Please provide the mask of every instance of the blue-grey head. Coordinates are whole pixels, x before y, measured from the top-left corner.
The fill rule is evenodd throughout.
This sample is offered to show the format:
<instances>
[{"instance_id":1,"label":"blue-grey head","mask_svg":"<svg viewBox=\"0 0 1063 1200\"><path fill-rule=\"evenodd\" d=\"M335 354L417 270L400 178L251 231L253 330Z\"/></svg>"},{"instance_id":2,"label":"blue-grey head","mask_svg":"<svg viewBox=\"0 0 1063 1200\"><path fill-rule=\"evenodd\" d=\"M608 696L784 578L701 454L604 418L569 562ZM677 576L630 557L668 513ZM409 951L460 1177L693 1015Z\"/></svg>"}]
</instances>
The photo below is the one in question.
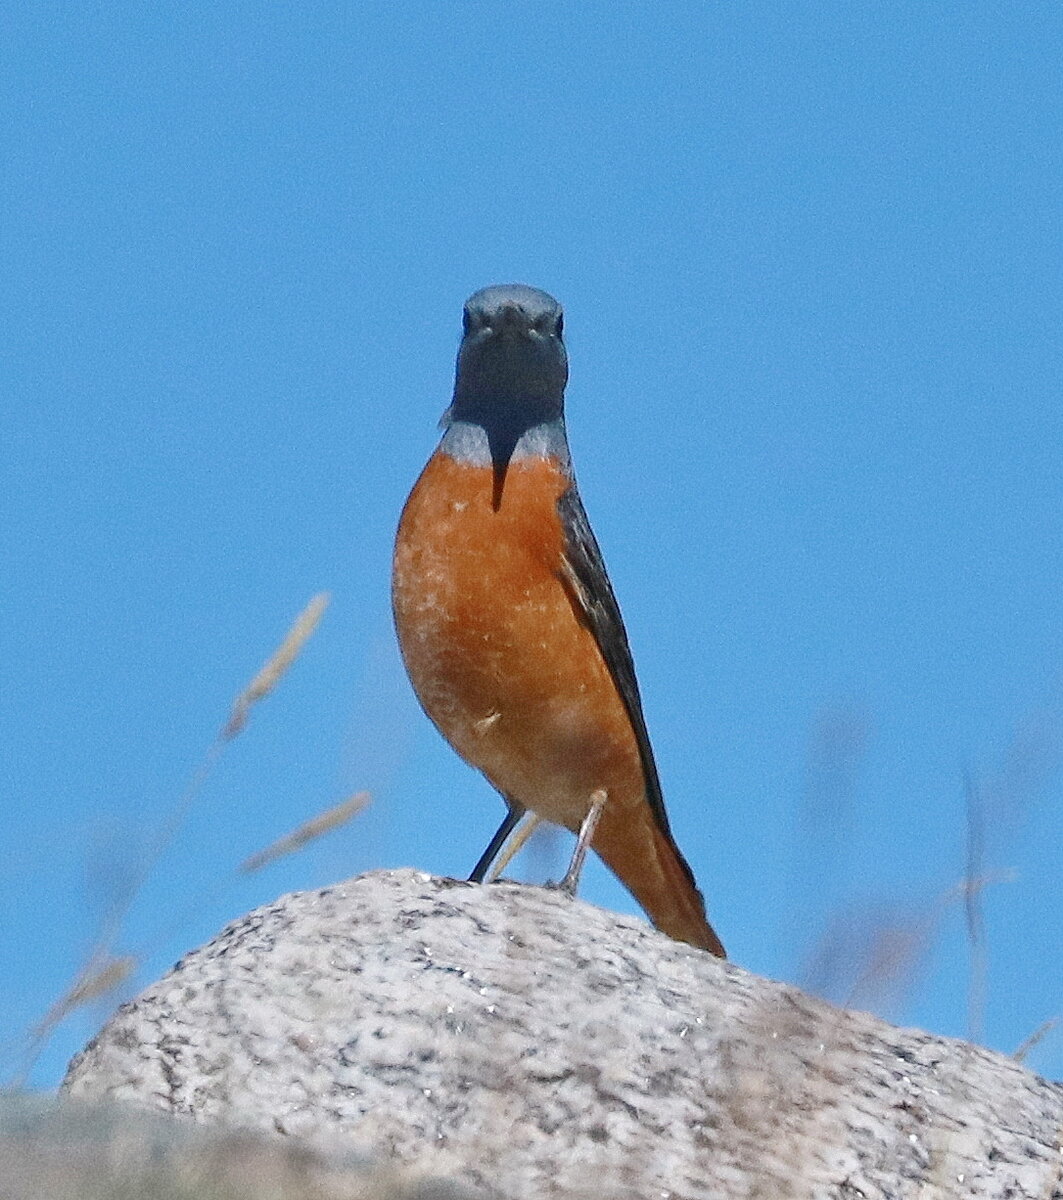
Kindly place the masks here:
<instances>
[{"instance_id":1,"label":"blue-grey head","mask_svg":"<svg viewBox=\"0 0 1063 1200\"><path fill-rule=\"evenodd\" d=\"M523 284L489 286L476 292L464 303L464 332L458 354L454 396L448 419L490 425L500 421L528 426L561 418L568 372L567 357L562 337L563 315L561 305L547 293Z\"/></svg>"},{"instance_id":2,"label":"blue-grey head","mask_svg":"<svg viewBox=\"0 0 1063 1200\"><path fill-rule=\"evenodd\" d=\"M492 467L492 506L498 511L510 461L529 457L550 457L566 471L570 470L563 412L564 389L568 378L567 356L562 337L562 308L548 293L522 284L489 286L474 293L464 305L464 331L458 354L453 402L442 419L446 431L441 448L453 458Z\"/></svg>"}]
</instances>

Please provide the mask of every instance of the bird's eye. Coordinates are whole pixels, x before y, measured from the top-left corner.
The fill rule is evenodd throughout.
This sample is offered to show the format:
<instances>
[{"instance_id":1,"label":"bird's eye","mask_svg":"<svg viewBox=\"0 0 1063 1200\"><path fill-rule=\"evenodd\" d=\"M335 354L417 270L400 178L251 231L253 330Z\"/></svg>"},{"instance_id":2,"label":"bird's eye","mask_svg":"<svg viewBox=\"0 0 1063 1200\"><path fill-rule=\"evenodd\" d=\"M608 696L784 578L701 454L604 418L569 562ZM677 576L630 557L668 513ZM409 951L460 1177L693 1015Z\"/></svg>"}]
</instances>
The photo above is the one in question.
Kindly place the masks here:
<instances>
[{"instance_id":1,"label":"bird's eye","mask_svg":"<svg viewBox=\"0 0 1063 1200\"><path fill-rule=\"evenodd\" d=\"M470 331L472 327L472 317L470 312L467 308L463 310L463 333L467 335Z\"/></svg>"},{"instance_id":2,"label":"bird's eye","mask_svg":"<svg viewBox=\"0 0 1063 1200\"><path fill-rule=\"evenodd\" d=\"M563 332L563 313L559 313L556 321L555 332L558 337L561 337Z\"/></svg>"}]
</instances>

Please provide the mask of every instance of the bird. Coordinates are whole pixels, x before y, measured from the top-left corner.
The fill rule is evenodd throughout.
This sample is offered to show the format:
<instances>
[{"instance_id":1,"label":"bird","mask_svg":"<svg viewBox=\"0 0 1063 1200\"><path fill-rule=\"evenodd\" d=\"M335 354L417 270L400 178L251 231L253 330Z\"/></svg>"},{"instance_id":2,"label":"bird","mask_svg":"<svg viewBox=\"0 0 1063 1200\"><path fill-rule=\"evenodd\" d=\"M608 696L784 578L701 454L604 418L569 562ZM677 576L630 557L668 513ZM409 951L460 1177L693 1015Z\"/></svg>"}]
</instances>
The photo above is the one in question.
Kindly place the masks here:
<instances>
[{"instance_id":1,"label":"bird","mask_svg":"<svg viewBox=\"0 0 1063 1200\"><path fill-rule=\"evenodd\" d=\"M569 372L561 306L550 294L522 283L482 287L465 302L452 401L441 421L442 437L403 506L396 537L392 573L393 616L404 665L423 710L459 755L486 777L507 803L505 817L470 877L478 883L526 811L580 835L564 885L574 892L588 842L663 933L723 958L726 951L707 918L702 894L670 830L624 622L576 485L565 427L564 394Z\"/></svg>"}]
</instances>

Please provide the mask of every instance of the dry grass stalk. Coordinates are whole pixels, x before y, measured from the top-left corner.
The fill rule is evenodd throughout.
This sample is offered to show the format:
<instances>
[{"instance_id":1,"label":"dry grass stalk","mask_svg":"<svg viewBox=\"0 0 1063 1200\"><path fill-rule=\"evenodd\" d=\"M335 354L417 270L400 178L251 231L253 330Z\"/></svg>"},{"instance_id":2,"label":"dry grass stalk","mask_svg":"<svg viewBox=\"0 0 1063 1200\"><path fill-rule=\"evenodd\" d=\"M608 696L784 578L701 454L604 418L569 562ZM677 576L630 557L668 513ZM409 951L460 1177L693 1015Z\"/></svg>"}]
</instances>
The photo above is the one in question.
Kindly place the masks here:
<instances>
[{"instance_id":1,"label":"dry grass stalk","mask_svg":"<svg viewBox=\"0 0 1063 1200\"><path fill-rule=\"evenodd\" d=\"M983 875L984 845L984 804L979 791L969 771L965 777L966 842L965 847L965 876L963 894L964 911L969 955L967 1012L968 1024L967 1035L970 1042L981 1042L984 1038L984 1032L988 971L988 960L985 923L981 899L985 884L975 885Z\"/></svg>"},{"instance_id":2,"label":"dry grass stalk","mask_svg":"<svg viewBox=\"0 0 1063 1200\"><path fill-rule=\"evenodd\" d=\"M1020 1063L1024 1062L1029 1053L1041 1043L1045 1037L1056 1029L1061 1024L1061 1018L1056 1017L1045 1021L1023 1040L1013 1053L1012 1057Z\"/></svg>"},{"instance_id":3,"label":"dry grass stalk","mask_svg":"<svg viewBox=\"0 0 1063 1200\"><path fill-rule=\"evenodd\" d=\"M20 1065L15 1067L12 1075L5 1085L17 1090L23 1088L34 1065L55 1030L72 1012L114 992L137 970L140 961L132 956L113 957L104 958L95 952L78 974L70 988L55 1002L27 1036Z\"/></svg>"},{"instance_id":4,"label":"dry grass stalk","mask_svg":"<svg viewBox=\"0 0 1063 1200\"><path fill-rule=\"evenodd\" d=\"M137 970L138 960L132 956L110 957L100 965L88 964L71 987L53 1006L34 1030L34 1037L45 1036L71 1012L118 989Z\"/></svg>"},{"instance_id":5,"label":"dry grass stalk","mask_svg":"<svg viewBox=\"0 0 1063 1200\"><path fill-rule=\"evenodd\" d=\"M934 918L918 915L906 921L898 914L896 919L885 922L874 930L869 942L864 948L864 961L861 970L853 982L843 1007L852 1009L861 1001L865 1004L887 1004L892 999L901 997L911 985L931 943L933 930L937 922Z\"/></svg>"},{"instance_id":6,"label":"dry grass stalk","mask_svg":"<svg viewBox=\"0 0 1063 1200\"><path fill-rule=\"evenodd\" d=\"M226 746L244 728L250 708L273 690L290 667L317 626L330 601L330 593L323 592L314 596L300 613L278 648L234 703L227 722L212 744L148 850L122 898L116 902L103 925L97 942L71 986L51 1008L34 1031L24 1066L18 1075L18 1082L26 1078L54 1030L71 1011L114 990L137 969L138 959L131 957L113 957L111 951L131 904L173 839ZM342 820L332 811L315 820L324 822L327 817L337 824Z\"/></svg>"},{"instance_id":7,"label":"dry grass stalk","mask_svg":"<svg viewBox=\"0 0 1063 1200\"><path fill-rule=\"evenodd\" d=\"M894 903L878 911L863 911L855 907L837 910L835 921L815 947L803 974L805 988L826 995L844 1007L867 1007L879 1012L901 1001L914 982L944 918L953 905L968 906L987 886L1013 880L1010 872L988 872L976 878L964 878L923 905L907 910Z\"/></svg>"},{"instance_id":8,"label":"dry grass stalk","mask_svg":"<svg viewBox=\"0 0 1063 1200\"><path fill-rule=\"evenodd\" d=\"M362 791L353 795L339 804L312 818L294 830L248 858L238 868L241 873L251 873L275 860L300 849L311 841L341 826L366 807L371 799L369 791Z\"/></svg>"},{"instance_id":9,"label":"dry grass stalk","mask_svg":"<svg viewBox=\"0 0 1063 1200\"><path fill-rule=\"evenodd\" d=\"M270 694L298 656L306 642L315 630L331 599L330 593L323 592L314 596L295 620L278 649L274 652L248 686L235 700L228 720L221 733L221 738L227 741L232 739L244 728L251 707Z\"/></svg>"}]
</instances>

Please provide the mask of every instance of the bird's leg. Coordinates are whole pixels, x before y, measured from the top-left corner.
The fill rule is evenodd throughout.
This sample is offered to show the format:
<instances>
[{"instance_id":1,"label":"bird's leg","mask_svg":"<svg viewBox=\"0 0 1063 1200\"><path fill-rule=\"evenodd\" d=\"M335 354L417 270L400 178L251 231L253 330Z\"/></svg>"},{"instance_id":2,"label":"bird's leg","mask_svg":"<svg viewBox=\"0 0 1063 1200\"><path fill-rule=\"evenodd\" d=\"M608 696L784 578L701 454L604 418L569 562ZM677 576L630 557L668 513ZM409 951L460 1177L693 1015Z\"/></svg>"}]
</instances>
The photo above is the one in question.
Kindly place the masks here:
<instances>
[{"instance_id":1,"label":"bird's leg","mask_svg":"<svg viewBox=\"0 0 1063 1200\"><path fill-rule=\"evenodd\" d=\"M524 846L541 822L541 818L537 814L525 812L521 819L523 823L519 827L514 836L510 838L496 862L487 873L486 882L492 882L499 878L508 865Z\"/></svg>"},{"instance_id":2,"label":"bird's leg","mask_svg":"<svg viewBox=\"0 0 1063 1200\"><path fill-rule=\"evenodd\" d=\"M575 895L586 854L592 843L595 831L609 794L603 789L597 789L592 793L590 808L582 823L569 867L559 886L571 896Z\"/></svg>"},{"instance_id":3,"label":"bird's leg","mask_svg":"<svg viewBox=\"0 0 1063 1200\"><path fill-rule=\"evenodd\" d=\"M525 812L524 807L504 796L507 806L507 813L499 827L481 856L469 878L469 882L482 883L491 864Z\"/></svg>"}]
</instances>

